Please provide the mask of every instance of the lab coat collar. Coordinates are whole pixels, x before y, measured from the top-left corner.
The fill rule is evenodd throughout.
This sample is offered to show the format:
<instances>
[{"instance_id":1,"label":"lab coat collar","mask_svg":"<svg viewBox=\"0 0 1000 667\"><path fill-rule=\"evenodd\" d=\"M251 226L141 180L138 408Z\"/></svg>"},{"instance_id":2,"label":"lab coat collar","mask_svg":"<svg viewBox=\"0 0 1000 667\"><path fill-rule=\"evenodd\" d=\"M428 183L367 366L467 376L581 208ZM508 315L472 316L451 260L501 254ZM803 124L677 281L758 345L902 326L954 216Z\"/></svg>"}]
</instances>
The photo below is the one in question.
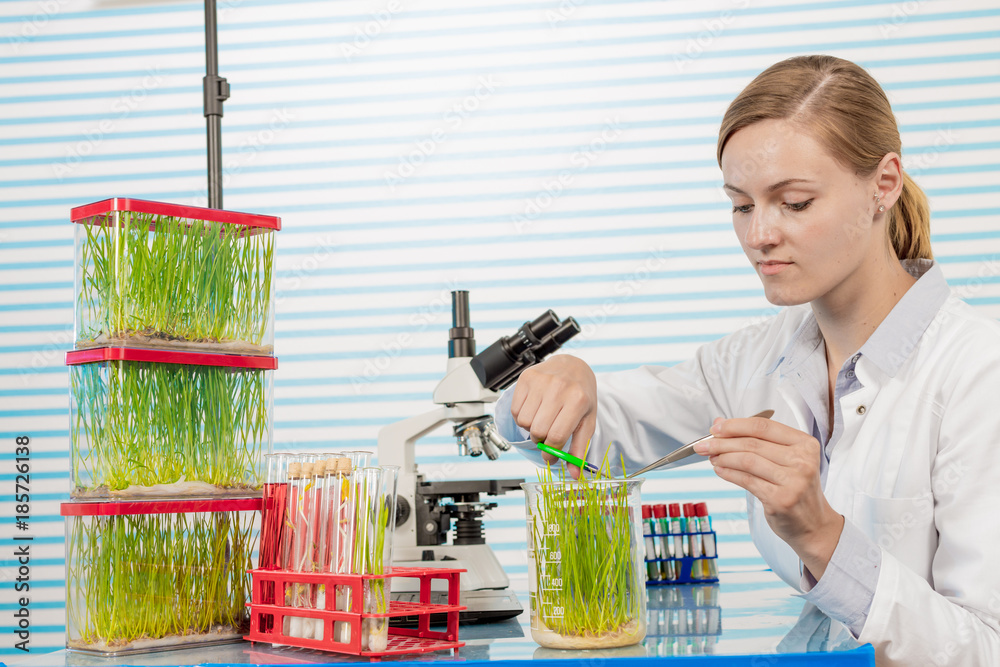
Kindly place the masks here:
<instances>
[{"instance_id":1,"label":"lab coat collar","mask_svg":"<svg viewBox=\"0 0 1000 667\"><path fill-rule=\"evenodd\" d=\"M917 279L916 283L905 293L872 335L862 346L859 353L890 377L894 377L904 362L908 357L950 293L949 288L938 265L930 259L901 260L902 267ZM770 375L777 371L782 379L790 375L823 343L821 331L810 309L778 358L765 374ZM795 307L809 309L807 305Z\"/></svg>"},{"instance_id":2,"label":"lab coat collar","mask_svg":"<svg viewBox=\"0 0 1000 667\"><path fill-rule=\"evenodd\" d=\"M794 307L803 309L807 311L801 324L792 336L789 342L766 374L770 375L777 371L779 372L779 377L784 378L792 373L807 359L814 353L818 346L823 343L822 335L814 316L808 305Z\"/></svg>"}]
</instances>

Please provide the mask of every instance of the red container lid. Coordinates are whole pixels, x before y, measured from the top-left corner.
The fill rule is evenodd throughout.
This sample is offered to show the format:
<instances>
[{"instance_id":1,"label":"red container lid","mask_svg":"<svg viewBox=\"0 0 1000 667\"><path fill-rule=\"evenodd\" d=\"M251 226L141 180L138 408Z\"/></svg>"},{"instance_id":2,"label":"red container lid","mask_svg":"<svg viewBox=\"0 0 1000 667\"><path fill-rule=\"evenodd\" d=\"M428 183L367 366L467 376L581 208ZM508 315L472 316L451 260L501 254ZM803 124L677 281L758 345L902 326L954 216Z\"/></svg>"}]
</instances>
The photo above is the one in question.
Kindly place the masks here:
<instances>
[{"instance_id":1,"label":"red container lid","mask_svg":"<svg viewBox=\"0 0 1000 667\"><path fill-rule=\"evenodd\" d=\"M694 516L694 508L693 503L683 503L683 516L688 517Z\"/></svg>"},{"instance_id":2,"label":"red container lid","mask_svg":"<svg viewBox=\"0 0 1000 667\"><path fill-rule=\"evenodd\" d=\"M681 516L680 505L677 503L671 503L669 506L669 516L672 518L678 518Z\"/></svg>"},{"instance_id":3,"label":"red container lid","mask_svg":"<svg viewBox=\"0 0 1000 667\"><path fill-rule=\"evenodd\" d=\"M652 508L648 505L642 505L641 508L642 518L647 519L652 517Z\"/></svg>"},{"instance_id":4,"label":"red container lid","mask_svg":"<svg viewBox=\"0 0 1000 667\"><path fill-rule=\"evenodd\" d=\"M263 501L261 497L251 498L190 499L180 500L88 502L68 502L60 504L60 515L65 516L115 516L122 515L209 512L253 511L261 510Z\"/></svg>"},{"instance_id":5,"label":"red container lid","mask_svg":"<svg viewBox=\"0 0 1000 667\"><path fill-rule=\"evenodd\" d=\"M707 504L703 502L699 503L695 504L694 508L696 516L701 517L708 517Z\"/></svg>"},{"instance_id":6,"label":"red container lid","mask_svg":"<svg viewBox=\"0 0 1000 667\"><path fill-rule=\"evenodd\" d=\"M665 518L667 515L666 504L657 504L653 506L653 513L654 517L659 518Z\"/></svg>"},{"instance_id":7,"label":"red container lid","mask_svg":"<svg viewBox=\"0 0 1000 667\"><path fill-rule=\"evenodd\" d=\"M100 347L66 352L66 365L75 365L108 361L134 361L188 365L215 366L239 368L274 370L278 367L277 357L201 353L195 352L122 347Z\"/></svg>"},{"instance_id":8,"label":"red container lid","mask_svg":"<svg viewBox=\"0 0 1000 667\"><path fill-rule=\"evenodd\" d=\"M278 217L199 207L127 198L112 198L73 208L70 215L73 223L89 222L91 217L119 211L125 211L223 223L277 230L281 230L281 221Z\"/></svg>"}]
</instances>

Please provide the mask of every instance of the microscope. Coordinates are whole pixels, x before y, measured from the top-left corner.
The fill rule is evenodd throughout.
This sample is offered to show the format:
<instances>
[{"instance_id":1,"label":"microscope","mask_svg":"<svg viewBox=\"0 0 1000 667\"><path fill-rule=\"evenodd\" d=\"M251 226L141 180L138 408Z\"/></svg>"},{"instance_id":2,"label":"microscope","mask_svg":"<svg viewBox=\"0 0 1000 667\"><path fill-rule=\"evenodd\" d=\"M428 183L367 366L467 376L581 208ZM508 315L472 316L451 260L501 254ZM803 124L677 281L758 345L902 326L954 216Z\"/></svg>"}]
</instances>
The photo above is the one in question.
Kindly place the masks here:
<instances>
[{"instance_id":1,"label":"microscope","mask_svg":"<svg viewBox=\"0 0 1000 667\"><path fill-rule=\"evenodd\" d=\"M399 466L393 566L465 568L461 580L461 604L468 608L460 617L461 622L499 620L518 615L523 609L509 586L509 579L483 536L482 514L498 505L481 499L481 494L496 496L518 488L523 479L430 481L417 471L414 445L422 437L445 423L452 423L460 455L481 456L494 460L511 445L499 435L486 405L499 399L499 392L514 383L523 370L543 359L581 331L572 316L561 322L552 309L520 327L515 334L501 338L476 355L474 333L470 323L468 291L453 291L446 373L431 395L437 409L383 427L378 433L378 461ZM393 590L394 599L407 599L408 592ZM456 524L453 539L448 543L453 518Z\"/></svg>"}]
</instances>

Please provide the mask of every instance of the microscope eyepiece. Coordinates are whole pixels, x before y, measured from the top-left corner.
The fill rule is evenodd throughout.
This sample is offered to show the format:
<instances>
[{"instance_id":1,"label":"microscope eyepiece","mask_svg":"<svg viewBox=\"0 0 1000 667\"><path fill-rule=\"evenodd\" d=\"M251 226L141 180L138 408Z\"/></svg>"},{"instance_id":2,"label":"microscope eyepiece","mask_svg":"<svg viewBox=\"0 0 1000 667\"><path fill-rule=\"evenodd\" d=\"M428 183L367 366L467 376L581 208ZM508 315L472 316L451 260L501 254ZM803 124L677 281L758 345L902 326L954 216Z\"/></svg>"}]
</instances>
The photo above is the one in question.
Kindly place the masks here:
<instances>
[{"instance_id":1,"label":"microscope eyepiece","mask_svg":"<svg viewBox=\"0 0 1000 667\"><path fill-rule=\"evenodd\" d=\"M470 364L483 386L495 391L505 388L514 382L523 370L538 362L559 348L581 330L577 322L571 316L562 322L552 310L548 310L533 321L524 323L513 335L501 338L473 358Z\"/></svg>"},{"instance_id":2,"label":"microscope eyepiece","mask_svg":"<svg viewBox=\"0 0 1000 667\"><path fill-rule=\"evenodd\" d=\"M452 291L452 327L449 331L449 358L470 357L475 356L475 344L474 331L470 323L469 294L467 290Z\"/></svg>"}]
</instances>

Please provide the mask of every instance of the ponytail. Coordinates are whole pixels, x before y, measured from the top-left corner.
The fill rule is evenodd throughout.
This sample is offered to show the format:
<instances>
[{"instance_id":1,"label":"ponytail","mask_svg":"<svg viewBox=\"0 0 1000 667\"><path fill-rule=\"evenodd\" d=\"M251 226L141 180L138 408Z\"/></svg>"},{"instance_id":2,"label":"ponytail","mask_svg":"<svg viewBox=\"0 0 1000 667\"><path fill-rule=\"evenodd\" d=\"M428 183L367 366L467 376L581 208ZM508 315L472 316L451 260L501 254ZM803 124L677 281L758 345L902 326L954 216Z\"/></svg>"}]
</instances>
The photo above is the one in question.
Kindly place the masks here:
<instances>
[{"instance_id":1,"label":"ponytail","mask_svg":"<svg viewBox=\"0 0 1000 667\"><path fill-rule=\"evenodd\" d=\"M930 212L928 200L925 194L909 175L903 172L903 188L899 198L890 211L887 225L890 243L898 259L933 259L930 241Z\"/></svg>"}]
</instances>

